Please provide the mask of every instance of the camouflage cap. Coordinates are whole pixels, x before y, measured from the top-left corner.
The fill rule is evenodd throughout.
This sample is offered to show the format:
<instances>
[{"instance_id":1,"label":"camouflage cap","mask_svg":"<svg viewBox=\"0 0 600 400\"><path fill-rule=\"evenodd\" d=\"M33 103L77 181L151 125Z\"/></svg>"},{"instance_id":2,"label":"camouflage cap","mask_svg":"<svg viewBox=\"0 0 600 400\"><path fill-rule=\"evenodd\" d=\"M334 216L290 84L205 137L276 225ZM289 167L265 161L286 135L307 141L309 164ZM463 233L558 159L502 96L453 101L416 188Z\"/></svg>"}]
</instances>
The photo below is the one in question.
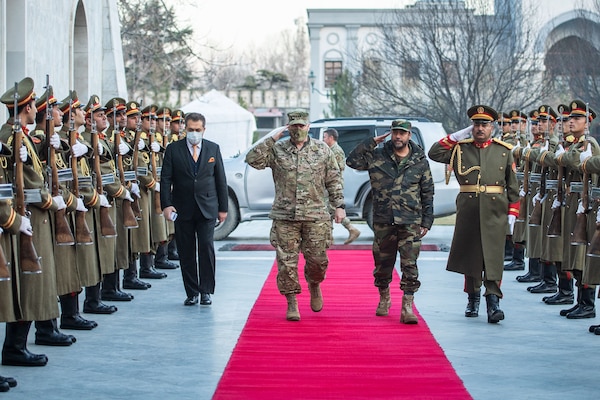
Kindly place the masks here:
<instances>
[{"instance_id":1,"label":"camouflage cap","mask_svg":"<svg viewBox=\"0 0 600 400\"><path fill-rule=\"evenodd\" d=\"M26 77L19 82L16 89L17 93L17 106L19 107L35 99L36 97L34 90L34 82L32 78ZM4 104L9 108L14 108L15 92L15 87L13 86L0 97L0 101Z\"/></svg>"},{"instance_id":2,"label":"camouflage cap","mask_svg":"<svg viewBox=\"0 0 600 400\"><path fill-rule=\"evenodd\" d=\"M287 115L289 120L288 125L308 125L309 123L308 116L308 112L307 112L303 110L296 110L289 112Z\"/></svg>"},{"instance_id":3,"label":"camouflage cap","mask_svg":"<svg viewBox=\"0 0 600 400\"><path fill-rule=\"evenodd\" d=\"M398 120L394 120L391 124L391 130L403 130L409 132L411 131L412 126L410 122L406 120L400 119L396 119Z\"/></svg>"},{"instance_id":4,"label":"camouflage cap","mask_svg":"<svg viewBox=\"0 0 600 400\"><path fill-rule=\"evenodd\" d=\"M475 105L470 108L467 112L468 117L472 120L485 121L496 121L498 118L498 113L492 108L488 106L482 105Z\"/></svg>"}]
</instances>

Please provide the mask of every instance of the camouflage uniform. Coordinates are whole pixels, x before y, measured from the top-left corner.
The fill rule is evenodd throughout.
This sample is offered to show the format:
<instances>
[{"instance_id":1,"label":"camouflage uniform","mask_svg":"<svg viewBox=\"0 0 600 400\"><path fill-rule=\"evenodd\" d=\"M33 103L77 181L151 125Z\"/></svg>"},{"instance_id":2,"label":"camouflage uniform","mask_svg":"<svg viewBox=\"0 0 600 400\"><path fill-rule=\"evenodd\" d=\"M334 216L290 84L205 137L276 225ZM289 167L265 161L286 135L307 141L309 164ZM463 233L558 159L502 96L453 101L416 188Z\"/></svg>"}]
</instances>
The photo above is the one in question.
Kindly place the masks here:
<instances>
[{"instance_id":1,"label":"camouflage uniform","mask_svg":"<svg viewBox=\"0 0 600 400\"><path fill-rule=\"evenodd\" d=\"M430 229L433 223L433 203L434 187L429 164L422 149L409 140L410 154L402 161L395 156L392 141L386 142L382 148L378 148L375 141L369 138L357 146L348 156L347 166L359 170L369 170L373 199L373 226L375 236L373 246L375 287L387 288L392 280L392 274L398 251L400 252L400 263L402 274L400 287L406 294L413 294L420 287L417 264L421 244L420 227Z\"/></svg>"},{"instance_id":2,"label":"camouflage uniform","mask_svg":"<svg viewBox=\"0 0 600 400\"><path fill-rule=\"evenodd\" d=\"M326 190L329 195L329 203L337 208L344 206L341 172L333 154L324 142L310 138L300 150L289 140L276 141L271 137L256 146L247 154L246 159L249 165L257 169L272 168L276 196L269 216L273 221L270 238L272 244L276 249L278 268L277 284L281 294L295 294L301 292L297 269L299 250L306 258L305 277L309 284L317 284L324 280L328 264L326 250L331 242L331 222L327 201L322 193Z\"/></svg>"}]
</instances>

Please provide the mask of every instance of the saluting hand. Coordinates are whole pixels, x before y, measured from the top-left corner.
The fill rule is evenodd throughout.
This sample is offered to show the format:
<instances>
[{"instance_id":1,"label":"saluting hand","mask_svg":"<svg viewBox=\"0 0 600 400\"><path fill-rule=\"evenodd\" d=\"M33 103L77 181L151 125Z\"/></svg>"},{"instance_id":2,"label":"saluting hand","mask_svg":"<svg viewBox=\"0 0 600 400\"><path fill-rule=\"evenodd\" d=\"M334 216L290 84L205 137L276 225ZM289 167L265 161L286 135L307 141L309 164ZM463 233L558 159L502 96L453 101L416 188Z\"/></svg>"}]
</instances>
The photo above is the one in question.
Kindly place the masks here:
<instances>
[{"instance_id":1,"label":"saluting hand","mask_svg":"<svg viewBox=\"0 0 600 400\"><path fill-rule=\"evenodd\" d=\"M384 134L379 136L374 137L374 141L377 145L378 144L382 143L385 139L386 138L391 134L391 131L389 131Z\"/></svg>"},{"instance_id":2,"label":"saluting hand","mask_svg":"<svg viewBox=\"0 0 600 400\"><path fill-rule=\"evenodd\" d=\"M284 127L282 128L271 137L276 141L277 141L282 137L284 133L287 128L288 127Z\"/></svg>"}]
</instances>

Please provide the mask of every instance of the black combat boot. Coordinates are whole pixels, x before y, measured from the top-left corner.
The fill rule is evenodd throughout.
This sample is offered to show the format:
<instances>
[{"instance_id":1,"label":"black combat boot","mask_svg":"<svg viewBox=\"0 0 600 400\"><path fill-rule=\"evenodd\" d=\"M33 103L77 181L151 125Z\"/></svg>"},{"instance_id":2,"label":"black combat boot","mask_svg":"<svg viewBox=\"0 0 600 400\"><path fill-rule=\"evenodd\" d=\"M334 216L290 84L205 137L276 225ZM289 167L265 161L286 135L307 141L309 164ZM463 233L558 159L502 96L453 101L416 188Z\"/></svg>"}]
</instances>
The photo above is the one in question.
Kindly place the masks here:
<instances>
[{"instance_id":1,"label":"black combat boot","mask_svg":"<svg viewBox=\"0 0 600 400\"><path fill-rule=\"evenodd\" d=\"M20 321L16 322L6 323L6 333L2 351L2 365L19 366L45 366L49 359L43 354L32 354L27 348L27 339L31 324L31 321Z\"/></svg>"},{"instance_id":2,"label":"black combat boot","mask_svg":"<svg viewBox=\"0 0 600 400\"><path fill-rule=\"evenodd\" d=\"M558 280L558 291L555 295L543 298L544 302L549 305L560 305L573 304L574 300L574 296L573 279L567 277L565 273L560 273Z\"/></svg>"},{"instance_id":3,"label":"black combat boot","mask_svg":"<svg viewBox=\"0 0 600 400\"><path fill-rule=\"evenodd\" d=\"M154 259L154 255L151 253L140 253L140 269L139 274L140 278L145 279L162 279L167 277L167 273L160 272L155 270L153 265Z\"/></svg>"},{"instance_id":4,"label":"black combat boot","mask_svg":"<svg viewBox=\"0 0 600 400\"><path fill-rule=\"evenodd\" d=\"M117 308L116 306L103 304L100 298L100 281L96 285L87 287L85 289L85 297L83 311L84 313L103 314L111 314L119 310Z\"/></svg>"},{"instance_id":5,"label":"black combat boot","mask_svg":"<svg viewBox=\"0 0 600 400\"><path fill-rule=\"evenodd\" d=\"M117 269L112 273L104 275L102 283L101 295L101 299L105 301L129 301L133 300L134 296L128 293L121 291L119 286L119 270Z\"/></svg>"},{"instance_id":6,"label":"black combat boot","mask_svg":"<svg viewBox=\"0 0 600 400\"><path fill-rule=\"evenodd\" d=\"M581 299L577 308L565 315L569 319L574 319L595 318L596 314L595 311L595 287L585 287L579 290L582 292Z\"/></svg>"},{"instance_id":7,"label":"black combat boot","mask_svg":"<svg viewBox=\"0 0 600 400\"><path fill-rule=\"evenodd\" d=\"M164 243L166 244L159 245L156 252L154 263L154 267L160 269L177 269L178 265L170 261L168 257L168 249L169 243Z\"/></svg>"},{"instance_id":8,"label":"black combat boot","mask_svg":"<svg viewBox=\"0 0 600 400\"><path fill-rule=\"evenodd\" d=\"M69 346L76 342L76 338L72 335L64 334L58 330L58 325L56 319L50 319L52 320L35 321L36 332L35 335L35 345L60 346Z\"/></svg>"},{"instance_id":9,"label":"black combat boot","mask_svg":"<svg viewBox=\"0 0 600 400\"><path fill-rule=\"evenodd\" d=\"M542 264L539 258L529 258L529 271L524 275L517 276L516 279L518 282L527 283L534 282L538 282L542 280Z\"/></svg>"},{"instance_id":10,"label":"black combat boot","mask_svg":"<svg viewBox=\"0 0 600 400\"><path fill-rule=\"evenodd\" d=\"M476 292L474 293L468 293L468 303L465 312L465 317L478 317L478 312L480 304L480 292Z\"/></svg>"},{"instance_id":11,"label":"black combat boot","mask_svg":"<svg viewBox=\"0 0 600 400\"><path fill-rule=\"evenodd\" d=\"M512 240L512 236L507 235L505 239L504 256L504 261L511 261L513 256L513 254L514 244Z\"/></svg>"},{"instance_id":12,"label":"black combat boot","mask_svg":"<svg viewBox=\"0 0 600 400\"><path fill-rule=\"evenodd\" d=\"M176 241L177 240L173 239L169 242L168 247L168 259L170 260L177 261L180 259L179 256Z\"/></svg>"},{"instance_id":13,"label":"black combat boot","mask_svg":"<svg viewBox=\"0 0 600 400\"><path fill-rule=\"evenodd\" d=\"M525 270L524 256L525 252L525 247L523 243L515 243L513 251L512 261L504 266L504 271L510 271Z\"/></svg>"},{"instance_id":14,"label":"black combat boot","mask_svg":"<svg viewBox=\"0 0 600 400\"><path fill-rule=\"evenodd\" d=\"M96 322L85 319L79 314L78 294L74 292L69 294L59 296L61 308L61 320L60 327L61 329L84 330L91 330L98 326Z\"/></svg>"},{"instance_id":15,"label":"black combat boot","mask_svg":"<svg viewBox=\"0 0 600 400\"><path fill-rule=\"evenodd\" d=\"M124 271L123 285L121 286L125 289L142 290L146 290L150 288L152 284L139 280L138 277L137 264L136 260L131 260L129 263L129 268Z\"/></svg>"},{"instance_id":16,"label":"black combat boot","mask_svg":"<svg viewBox=\"0 0 600 400\"><path fill-rule=\"evenodd\" d=\"M487 305L488 323L497 323L505 318L503 311L499 307L499 297L494 294L490 294L485 296Z\"/></svg>"},{"instance_id":17,"label":"black combat boot","mask_svg":"<svg viewBox=\"0 0 600 400\"><path fill-rule=\"evenodd\" d=\"M528 287L527 290L531 293L537 294L540 293L555 293L558 288L556 281L557 271L555 263L546 262L542 262L542 267L543 279L541 283L537 285Z\"/></svg>"}]
</instances>

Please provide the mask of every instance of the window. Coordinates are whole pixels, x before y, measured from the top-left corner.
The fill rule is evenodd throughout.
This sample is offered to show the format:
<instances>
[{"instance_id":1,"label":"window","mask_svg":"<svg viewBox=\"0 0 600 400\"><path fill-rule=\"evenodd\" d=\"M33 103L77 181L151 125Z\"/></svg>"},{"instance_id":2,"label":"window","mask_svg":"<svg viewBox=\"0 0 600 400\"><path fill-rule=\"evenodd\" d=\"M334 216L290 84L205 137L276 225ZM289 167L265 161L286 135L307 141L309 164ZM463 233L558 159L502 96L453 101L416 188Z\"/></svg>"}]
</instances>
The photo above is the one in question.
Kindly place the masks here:
<instances>
[{"instance_id":1,"label":"window","mask_svg":"<svg viewBox=\"0 0 600 400\"><path fill-rule=\"evenodd\" d=\"M335 127L339 134L338 143L341 146L347 156L360 142L361 142L370 137L374 137L374 129L371 127Z\"/></svg>"},{"instance_id":2,"label":"window","mask_svg":"<svg viewBox=\"0 0 600 400\"><path fill-rule=\"evenodd\" d=\"M336 80L343 72L342 67L342 61L325 61L324 68L325 75L324 88L332 88Z\"/></svg>"}]
</instances>

